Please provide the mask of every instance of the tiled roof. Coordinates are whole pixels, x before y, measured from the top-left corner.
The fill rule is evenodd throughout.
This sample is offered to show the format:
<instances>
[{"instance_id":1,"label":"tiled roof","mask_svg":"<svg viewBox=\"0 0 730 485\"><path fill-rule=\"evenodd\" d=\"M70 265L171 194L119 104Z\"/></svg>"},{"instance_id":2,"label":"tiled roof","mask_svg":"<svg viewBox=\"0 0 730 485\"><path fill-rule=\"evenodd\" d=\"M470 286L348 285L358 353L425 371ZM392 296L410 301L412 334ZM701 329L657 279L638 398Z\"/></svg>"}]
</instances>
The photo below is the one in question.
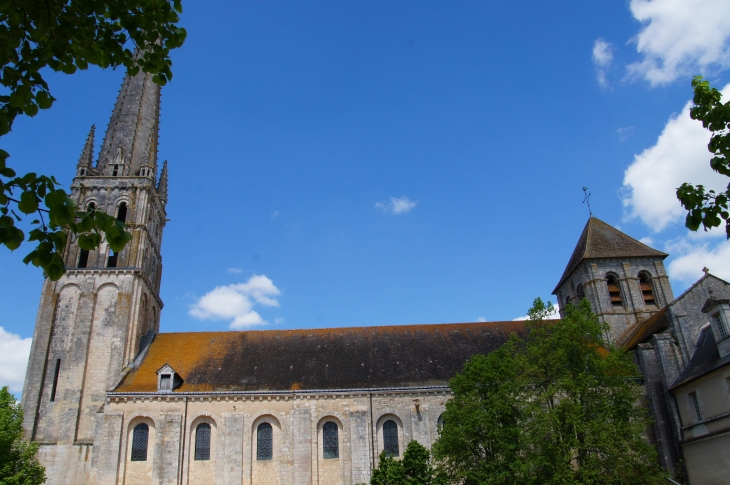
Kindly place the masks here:
<instances>
[{"instance_id":1,"label":"tiled roof","mask_svg":"<svg viewBox=\"0 0 730 485\"><path fill-rule=\"evenodd\" d=\"M114 392L156 392L157 370L168 363L184 381L175 392L246 391L371 388L446 385L471 355L494 351L506 341L511 333L523 333L524 321L470 323L263 331L181 333L163 333L156 336L138 367L125 376Z\"/></svg>"},{"instance_id":2,"label":"tiled roof","mask_svg":"<svg viewBox=\"0 0 730 485\"><path fill-rule=\"evenodd\" d=\"M638 344L647 342L654 334L664 331L669 327L669 321L667 315L668 305L663 308L643 322L633 327L628 328L617 340L619 345L626 350L633 350Z\"/></svg>"},{"instance_id":3,"label":"tiled roof","mask_svg":"<svg viewBox=\"0 0 730 485\"><path fill-rule=\"evenodd\" d=\"M591 215L583 231L565 270L560 280L553 291L553 295L563 283L584 260L592 259L627 258L646 257L667 258L667 254L656 250L634 239L597 218Z\"/></svg>"},{"instance_id":4,"label":"tiled roof","mask_svg":"<svg viewBox=\"0 0 730 485\"><path fill-rule=\"evenodd\" d=\"M730 353L721 359L720 357L711 327L708 325L701 331L696 348L686 368L675 380L669 388L673 389L705 375L719 368L730 364Z\"/></svg>"}]
</instances>

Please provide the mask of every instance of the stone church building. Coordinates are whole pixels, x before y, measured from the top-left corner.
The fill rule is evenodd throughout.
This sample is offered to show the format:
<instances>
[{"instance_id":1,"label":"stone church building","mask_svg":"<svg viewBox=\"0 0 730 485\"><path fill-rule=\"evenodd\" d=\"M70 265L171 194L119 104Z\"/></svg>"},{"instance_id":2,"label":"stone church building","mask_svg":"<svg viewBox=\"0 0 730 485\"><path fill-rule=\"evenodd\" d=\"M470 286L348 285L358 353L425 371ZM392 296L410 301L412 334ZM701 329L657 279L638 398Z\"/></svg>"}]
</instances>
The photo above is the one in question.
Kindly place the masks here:
<instances>
[{"instance_id":1,"label":"stone church building","mask_svg":"<svg viewBox=\"0 0 730 485\"><path fill-rule=\"evenodd\" d=\"M449 394L448 381L472 354L491 352L524 327L522 322L490 322L355 328L189 333L158 333L162 303L159 293L162 269L161 242L167 218L168 172L166 162L158 172L157 153L160 89L145 72L124 79L97 161L93 160L94 128L86 141L70 191L80 208L95 207L125 222L134 239L118 254L102 243L96 251L82 251L71 237L64 255L68 271L58 282L44 282L23 394L26 437L40 444L39 459L46 468L49 484L367 484L382 449L400 457L410 439L429 447L436 440ZM591 217L554 292L562 306L587 297L599 317L610 324L610 341L634 350L644 375L648 400L656 420L651 438L657 445L663 466L672 471L685 452L686 440L726 439L728 423L705 413L714 427L698 422L683 425L677 408L686 402L670 393L673 382L691 365L699 335L713 322L728 325L729 284L709 274L676 299L662 263L667 255L650 248L596 219ZM713 299L712 315L703 312L709 299ZM725 372L724 364L715 362L714 371ZM726 381L719 395L730 396ZM727 400L717 413L728 413ZM717 332L718 342L728 336Z\"/></svg>"}]
</instances>

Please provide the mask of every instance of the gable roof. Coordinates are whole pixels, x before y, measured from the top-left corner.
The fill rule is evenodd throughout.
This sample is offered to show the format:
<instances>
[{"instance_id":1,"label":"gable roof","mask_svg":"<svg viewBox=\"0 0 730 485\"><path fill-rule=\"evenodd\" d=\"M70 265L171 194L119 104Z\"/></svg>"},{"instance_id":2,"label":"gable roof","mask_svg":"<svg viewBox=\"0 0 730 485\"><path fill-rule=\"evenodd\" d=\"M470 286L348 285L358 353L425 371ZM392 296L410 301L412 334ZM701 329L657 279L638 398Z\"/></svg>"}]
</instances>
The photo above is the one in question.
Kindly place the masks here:
<instances>
[{"instance_id":1,"label":"gable roof","mask_svg":"<svg viewBox=\"0 0 730 485\"><path fill-rule=\"evenodd\" d=\"M595 217L591 216L586 224L567 266L552 294L555 294L557 290L573 272L584 260L595 259L626 258L648 257L664 259L669 255L656 250L627 235Z\"/></svg>"},{"instance_id":2,"label":"gable roof","mask_svg":"<svg viewBox=\"0 0 730 485\"><path fill-rule=\"evenodd\" d=\"M446 385L472 355L489 353L505 343L511 333L525 331L524 321L447 324L262 331L181 333L158 333L139 365L125 376L113 392L157 392L157 370L166 363L174 368L183 382L173 392L257 391L323 389L354 389Z\"/></svg>"},{"instance_id":3,"label":"gable roof","mask_svg":"<svg viewBox=\"0 0 730 485\"><path fill-rule=\"evenodd\" d=\"M708 374L713 371L719 368L730 364L730 353L721 359L720 357L711 327L708 325L701 330L696 349L691 357L687 366L671 385L669 389L673 389Z\"/></svg>"}]
</instances>

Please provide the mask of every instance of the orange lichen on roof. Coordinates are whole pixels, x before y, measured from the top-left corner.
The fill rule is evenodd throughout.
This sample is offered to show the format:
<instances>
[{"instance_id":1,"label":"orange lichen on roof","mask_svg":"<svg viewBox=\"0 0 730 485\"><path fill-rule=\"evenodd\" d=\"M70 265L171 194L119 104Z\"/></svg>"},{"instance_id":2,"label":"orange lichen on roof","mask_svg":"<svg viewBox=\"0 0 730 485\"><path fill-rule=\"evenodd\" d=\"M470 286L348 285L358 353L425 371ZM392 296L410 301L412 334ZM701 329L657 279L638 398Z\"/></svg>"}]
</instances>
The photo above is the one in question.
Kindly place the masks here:
<instances>
[{"instance_id":1,"label":"orange lichen on roof","mask_svg":"<svg viewBox=\"0 0 730 485\"><path fill-rule=\"evenodd\" d=\"M664 330L668 328L669 322L667 316L667 308L666 306L640 324L633 327L628 328L617 340L620 346L626 350L633 350L639 344L647 341L656 333Z\"/></svg>"},{"instance_id":2,"label":"orange lichen on roof","mask_svg":"<svg viewBox=\"0 0 730 485\"><path fill-rule=\"evenodd\" d=\"M508 339L511 333L524 331L524 321L444 324L230 332L173 333L156 335L140 365L125 376L114 392L155 392L157 384L156 371L167 363L183 381L174 392L243 391L390 387L420 385L445 385L472 354L492 352Z\"/></svg>"}]
</instances>

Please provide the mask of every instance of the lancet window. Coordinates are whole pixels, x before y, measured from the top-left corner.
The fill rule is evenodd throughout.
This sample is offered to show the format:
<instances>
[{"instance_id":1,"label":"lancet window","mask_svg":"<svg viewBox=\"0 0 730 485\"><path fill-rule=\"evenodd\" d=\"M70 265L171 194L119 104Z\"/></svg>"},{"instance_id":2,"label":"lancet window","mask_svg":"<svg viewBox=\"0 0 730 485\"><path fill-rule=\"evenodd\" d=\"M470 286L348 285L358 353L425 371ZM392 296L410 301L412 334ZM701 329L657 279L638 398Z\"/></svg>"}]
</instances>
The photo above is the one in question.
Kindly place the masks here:
<instances>
[{"instance_id":1,"label":"lancet window","mask_svg":"<svg viewBox=\"0 0 730 485\"><path fill-rule=\"evenodd\" d=\"M148 442L149 432L149 426L143 422L134 427L133 434L131 456L131 461L146 461L147 459Z\"/></svg>"},{"instance_id":2,"label":"lancet window","mask_svg":"<svg viewBox=\"0 0 730 485\"><path fill-rule=\"evenodd\" d=\"M324 424L323 429L323 459L332 459L339 458L338 428L336 423L331 421Z\"/></svg>"},{"instance_id":3,"label":"lancet window","mask_svg":"<svg viewBox=\"0 0 730 485\"><path fill-rule=\"evenodd\" d=\"M399 456L399 450L398 427L396 423L392 420L388 420L383 425L383 442L385 454L391 457Z\"/></svg>"},{"instance_id":4,"label":"lancet window","mask_svg":"<svg viewBox=\"0 0 730 485\"><path fill-rule=\"evenodd\" d=\"M195 451L194 460L210 460L211 425L205 423L201 423L196 427Z\"/></svg>"},{"instance_id":5,"label":"lancet window","mask_svg":"<svg viewBox=\"0 0 730 485\"><path fill-rule=\"evenodd\" d=\"M271 424L267 423L261 423L257 429L257 460L272 460L273 456L273 430Z\"/></svg>"}]
</instances>

